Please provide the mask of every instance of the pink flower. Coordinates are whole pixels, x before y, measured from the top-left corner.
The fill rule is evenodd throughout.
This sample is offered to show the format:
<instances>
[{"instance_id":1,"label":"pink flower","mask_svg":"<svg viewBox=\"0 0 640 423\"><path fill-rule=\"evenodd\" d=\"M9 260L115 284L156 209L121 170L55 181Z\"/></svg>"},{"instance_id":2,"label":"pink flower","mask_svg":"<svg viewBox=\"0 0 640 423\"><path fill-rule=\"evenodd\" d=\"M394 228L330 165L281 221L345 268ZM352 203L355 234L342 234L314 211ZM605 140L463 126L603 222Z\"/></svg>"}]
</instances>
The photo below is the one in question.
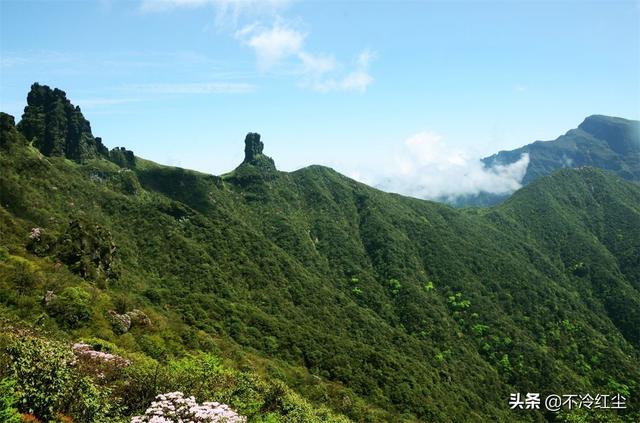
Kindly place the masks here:
<instances>
[{"instance_id":1,"label":"pink flower","mask_svg":"<svg viewBox=\"0 0 640 423\"><path fill-rule=\"evenodd\" d=\"M42 229L38 227L34 228L32 228L29 236L30 238L31 239L40 240L41 235L42 233Z\"/></svg>"},{"instance_id":2,"label":"pink flower","mask_svg":"<svg viewBox=\"0 0 640 423\"><path fill-rule=\"evenodd\" d=\"M143 416L137 416L132 418L131 423L170 423L181 422L204 423L246 423L247 418L236 413L227 405L214 402L205 402L201 405L198 405L193 396L185 398L181 392L171 392L164 394L158 395L147 410Z\"/></svg>"}]
</instances>

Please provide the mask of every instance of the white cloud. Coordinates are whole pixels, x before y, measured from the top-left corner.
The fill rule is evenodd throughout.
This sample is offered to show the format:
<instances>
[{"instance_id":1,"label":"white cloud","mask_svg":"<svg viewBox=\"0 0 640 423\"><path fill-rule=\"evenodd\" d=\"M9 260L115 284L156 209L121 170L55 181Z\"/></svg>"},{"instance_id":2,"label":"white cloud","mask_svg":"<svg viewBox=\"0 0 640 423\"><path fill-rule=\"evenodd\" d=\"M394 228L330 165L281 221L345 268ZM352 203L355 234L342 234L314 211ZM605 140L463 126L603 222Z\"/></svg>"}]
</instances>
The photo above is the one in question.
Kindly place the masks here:
<instances>
[{"instance_id":1,"label":"white cloud","mask_svg":"<svg viewBox=\"0 0 640 423\"><path fill-rule=\"evenodd\" d=\"M246 26L235 32L235 37L254 49L259 67L262 71L268 71L280 64L285 62L294 68L294 73L300 77L300 86L308 87L315 91L325 93L334 91L355 92L364 92L374 80L369 71L370 64L376 56L371 50L364 50L356 56L353 62L353 69L345 71L343 66L332 55L311 53L304 48L304 44L307 34L285 23L282 19L278 19L271 27L264 27L255 23Z\"/></svg>"},{"instance_id":2,"label":"white cloud","mask_svg":"<svg viewBox=\"0 0 640 423\"><path fill-rule=\"evenodd\" d=\"M279 13L291 0L142 0L140 8L142 12L165 12L180 8L198 8L208 6L215 9L217 27L230 29L235 38L255 52L258 69L263 72L279 72L289 75L296 75L300 86L324 93L338 91L364 93L375 80L369 70L371 61L375 58L375 54L369 50L362 51L355 59L351 66L343 66L333 55L308 51L304 44L309 32L298 29L294 22L300 22L284 19ZM254 22L243 26L238 29L240 21L250 22L253 16ZM259 20L273 22L266 26Z\"/></svg>"},{"instance_id":3,"label":"white cloud","mask_svg":"<svg viewBox=\"0 0 640 423\"><path fill-rule=\"evenodd\" d=\"M298 53L298 58L300 59L302 66L300 73L304 75L316 75L320 76L336 69L338 65L336 60L332 55L320 54L317 55L302 51Z\"/></svg>"},{"instance_id":4,"label":"white cloud","mask_svg":"<svg viewBox=\"0 0 640 423\"><path fill-rule=\"evenodd\" d=\"M366 69L368 68L371 61L376 58L377 54L371 51L372 50L365 49L357 56L356 63L359 69Z\"/></svg>"},{"instance_id":5,"label":"white cloud","mask_svg":"<svg viewBox=\"0 0 640 423\"><path fill-rule=\"evenodd\" d=\"M313 74L313 78L308 85L314 90L320 92L343 91L347 92L352 91L363 93L374 80L369 71L370 62L377 56L369 50L364 50L356 57L353 69L341 77L325 77L324 72L319 74Z\"/></svg>"},{"instance_id":6,"label":"white cloud","mask_svg":"<svg viewBox=\"0 0 640 423\"><path fill-rule=\"evenodd\" d=\"M483 192L494 194L508 194L520 188L529 163L529 156L525 154L515 163L487 168L478 157L474 157L465 151L447 145L442 135L431 131L425 131L413 135L406 139L397 154L382 167L386 170L379 174L373 175L355 171L351 174L357 175L359 180L373 181L373 185L383 190L431 200L452 200L459 196L478 194Z\"/></svg>"},{"instance_id":7,"label":"white cloud","mask_svg":"<svg viewBox=\"0 0 640 423\"><path fill-rule=\"evenodd\" d=\"M276 21L271 28L266 28L256 24L249 25L236 32L236 37L246 44L254 49L258 62L260 68L264 70L269 69L284 59L301 53L303 44L306 34L289 26L285 25L282 21Z\"/></svg>"},{"instance_id":8,"label":"white cloud","mask_svg":"<svg viewBox=\"0 0 640 423\"><path fill-rule=\"evenodd\" d=\"M74 61L74 57L66 53L55 51L39 51L30 51L19 54L15 54L5 51L0 58L0 68L7 68L31 65L44 65L67 64Z\"/></svg>"}]
</instances>

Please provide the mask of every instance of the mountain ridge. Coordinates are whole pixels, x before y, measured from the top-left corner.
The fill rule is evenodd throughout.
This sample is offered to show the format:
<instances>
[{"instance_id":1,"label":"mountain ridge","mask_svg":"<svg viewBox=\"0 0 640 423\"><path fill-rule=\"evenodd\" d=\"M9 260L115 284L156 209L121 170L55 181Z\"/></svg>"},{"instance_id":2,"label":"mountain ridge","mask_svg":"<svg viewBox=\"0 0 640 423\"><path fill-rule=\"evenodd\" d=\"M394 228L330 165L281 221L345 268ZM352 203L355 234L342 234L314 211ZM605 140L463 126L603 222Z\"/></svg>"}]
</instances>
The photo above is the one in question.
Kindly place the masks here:
<instances>
[{"instance_id":1,"label":"mountain ridge","mask_svg":"<svg viewBox=\"0 0 640 423\"><path fill-rule=\"evenodd\" d=\"M631 120L601 115L590 115L577 128L571 130L552 141L538 141L514 150L502 151L482 160L489 167L498 164L510 164L523 153L528 153L530 157L530 163L522 182L526 185L537 177L565 167L574 167L591 165L612 171L623 178L636 181L640 180L640 168L638 164L640 156L640 121ZM593 156L593 152L604 156ZM599 147L600 151L593 151Z\"/></svg>"},{"instance_id":2,"label":"mountain ridge","mask_svg":"<svg viewBox=\"0 0 640 423\"><path fill-rule=\"evenodd\" d=\"M101 156L79 161L41 154L4 115L0 115L0 286L0 314L40 327L70 342L91 337L95 344L110 342L135 363L149 360L157 367L204 350L277 383L284 382L313 405L325 405L354 421L480 421L529 422L581 417L579 412L510 411L508 398L512 392L571 393L622 392L629 400L629 409L609 413L620 421L637 419L640 382L640 342L634 329L640 325L638 284L640 236L633 228L640 220L640 187L598 169L569 169L538 178L502 204L491 208L458 210L442 204L378 191L324 166L311 166L287 173L253 163L264 147L254 134L245 139L249 160L226 175L216 176L156 164L137 157L133 167ZM275 403L252 386L214 399L232 402L256 422L271 412L273 421L335 421L336 416L296 419ZM129 416L142 411L161 387L148 383L139 393L114 398ZM139 309L151 319L152 327L134 326L123 334L109 318ZM64 299L85 295L96 299L75 315L74 301L62 313L44 300L49 292ZM123 378L108 386L116 392L136 380ZM166 389L179 389L198 391L174 381ZM29 291L20 287L23 280L34 280ZM114 270L107 275L105 262Z\"/></svg>"}]
</instances>

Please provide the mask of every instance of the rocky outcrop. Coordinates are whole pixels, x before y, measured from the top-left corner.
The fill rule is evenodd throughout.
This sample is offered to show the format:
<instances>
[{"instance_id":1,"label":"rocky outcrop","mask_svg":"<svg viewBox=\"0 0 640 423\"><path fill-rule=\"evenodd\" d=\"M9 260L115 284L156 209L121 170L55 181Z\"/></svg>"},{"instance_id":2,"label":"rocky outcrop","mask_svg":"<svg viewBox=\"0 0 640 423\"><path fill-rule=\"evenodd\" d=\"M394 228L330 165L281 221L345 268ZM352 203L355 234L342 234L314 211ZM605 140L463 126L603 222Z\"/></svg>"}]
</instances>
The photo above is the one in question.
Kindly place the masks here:
<instances>
[{"instance_id":1,"label":"rocky outcrop","mask_svg":"<svg viewBox=\"0 0 640 423\"><path fill-rule=\"evenodd\" d=\"M112 326L115 333L120 334L127 333L132 327L146 327L151 326L151 320L142 310L134 309L121 315L114 310L108 310L108 318Z\"/></svg>"},{"instance_id":2,"label":"rocky outcrop","mask_svg":"<svg viewBox=\"0 0 640 423\"><path fill-rule=\"evenodd\" d=\"M13 116L6 113L0 112L0 148L6 148L10 145L15 143L23 138L17 135L19 135L15 126L15 121Z\"/></svg>"},{"instance_id":3,"label":"rocky outcrop","mask_svg":"<svg viewBox=\"0 0 640 423\"><path fill-rule=\"evenodd\" d=\"M256 159L257 156L263 153L264 144L260 140L260 134L256 133L248 133L245 138L245 155L244 162L249 163Z\"/></svg>"},{"instance_id":4,"label":"rocky outcrop","mask_svg":"<svg viewBox=\"0 0 640 423\"><path fill-rule=\"evenodd\" d=\"M260 134L256 133L248 133L245 138L245 156L244 160L227 178L227 180L237 186L257 192L265 191L264 182L275 179L278 174L274 161L263 153L264 145L260 138Z\"/></svg>"},{"instance_id":5,"label":"rocky outcrop","mask_svg":"<svg viewBox=\"0 0 640 423\"><path fill-rule=\"evenodd\" d=\"M117 147L109 151L109 160L124 168L134 169L136 164L136 160L133 151L127 149L123 147ZM100 139L99 137L95 139Z\"/></svg>"},{"instance_id":6,"label":"rocky outcrop","mask_svg":"<svg viewBox=\"0 0 640 423\"><path fill-rule=\"evenodd\" d=\"M62 156L78 162L98 156L108 157L108 150L102 143L101 139L93 136L89 121L85 119L79 107L74 105L68 100L64 91L35 83L31 87L22 119L17 126L18 130L46 156Z\"/></svg>"},{"instance_id":7,"label":"rocky outcrop","mask_svg":"<svg viewBox=\"0 0 640 423\"><path fill-rule=\"evenodd\" d=\"M0 130L2 131L6 131L10 130L15 127L15 121L14 116L11 115L3 112L0 112Z\"/></svg>"},{"instance_id":8,"label":"rocky outcrop","mask_svg":"<svg viewBox=\"0 0 640 423\"><path fill-rule=\"evenodd\" d=\"M131 327L131 321L130 317L126 314L120 314L113 310L108 310L108 319L112 326L113 330L117 334L123 334L129 331Z\"/></svg>"},{"instance_id":9,"label":"rocky outcrop","mask_svg":"<svg viewBox=\"0 0 640 423\"><path fill-rule=\"evenodd\" d=\"M58 240L56 248L57 258L68 266L70 270L86 279L116 279L117 275L114 264L116 247L110 232L99 225L79 220L73 220L66 231Z\"/></svg>"},{"instance_id":10,"label":"rocky outcrop","mask_svg":"<svg viewBox=\"0 0 640 423\"><path fill-rule=\"evenodd\" d=\"M248 133L245 138L245 156L243 164L248 164L259 167L265 170L275 170L275 164L273 159L263 154L264 145L260 138L260 134L256 133Z\"/></svg>"}]
</instances>

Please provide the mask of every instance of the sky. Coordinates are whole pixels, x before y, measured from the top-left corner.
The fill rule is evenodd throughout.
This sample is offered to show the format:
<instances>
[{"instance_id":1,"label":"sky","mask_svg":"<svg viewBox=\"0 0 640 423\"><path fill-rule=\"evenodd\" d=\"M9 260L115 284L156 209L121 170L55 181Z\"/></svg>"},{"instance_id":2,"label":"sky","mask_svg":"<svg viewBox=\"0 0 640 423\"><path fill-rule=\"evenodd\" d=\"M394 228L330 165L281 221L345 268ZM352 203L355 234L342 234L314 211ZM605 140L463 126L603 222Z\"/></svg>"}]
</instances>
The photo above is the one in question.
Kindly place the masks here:
<instances>
[{"instance_id":1,"label":"sky","mask_svg":"<svg viewBox=\"0 0 640 423\"><path fill-rule=\"evenodd\" d=\"M540 140L551 140L578 126L587 115L602 114L640 120L640 1L345 1L243 0L16 1L0 0L0 110L20 117L30 85L35 81L64 90L90 121L94 132L108 147L125 146L143 158L215 174L229 172L243 160L243 140L246 132L260 132L267 153L281 170L290 171L312 164L323 164L373 186L392 179L394 192L412 193L412 184L429 185L423 197L473 193L478 191L505 192L517 189L528 162L525 156L512 167L487 173L478 158Z\"/></svg>"}]
</instances>

